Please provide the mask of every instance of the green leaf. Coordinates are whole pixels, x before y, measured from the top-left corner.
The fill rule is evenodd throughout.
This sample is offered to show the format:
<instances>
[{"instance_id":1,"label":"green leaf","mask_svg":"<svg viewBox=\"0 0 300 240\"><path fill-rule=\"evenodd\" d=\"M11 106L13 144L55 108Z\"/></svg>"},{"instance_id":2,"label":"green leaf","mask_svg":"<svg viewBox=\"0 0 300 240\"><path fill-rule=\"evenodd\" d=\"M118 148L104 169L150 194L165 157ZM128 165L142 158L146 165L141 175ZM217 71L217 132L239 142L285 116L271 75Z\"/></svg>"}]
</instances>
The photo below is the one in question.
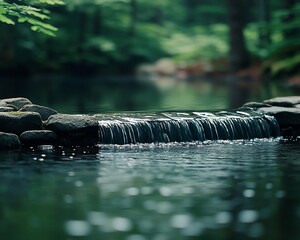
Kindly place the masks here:
<instances>
[{"instance_id":1,"label":"green leaf","mask_svg":"<svg viewBox=\"0 0 300 240\"><path fill-rule=\"evenodd\" d=\"M56 4L60 5L64 4L64 1L60 0L39 0L40 3L45 3L51 5L56 5Z\"/></svg>"},{"instance_id":2,"label":"green leaf","mask_svg":"<svg viewBox=\"0 0 300 240\"><path fill-rule=\"evenodd\" d=\"M14 21L2 14L0 14L0 21L5 23L8 24L14 25L16 23Z\"/></svg>"}]
</instances>

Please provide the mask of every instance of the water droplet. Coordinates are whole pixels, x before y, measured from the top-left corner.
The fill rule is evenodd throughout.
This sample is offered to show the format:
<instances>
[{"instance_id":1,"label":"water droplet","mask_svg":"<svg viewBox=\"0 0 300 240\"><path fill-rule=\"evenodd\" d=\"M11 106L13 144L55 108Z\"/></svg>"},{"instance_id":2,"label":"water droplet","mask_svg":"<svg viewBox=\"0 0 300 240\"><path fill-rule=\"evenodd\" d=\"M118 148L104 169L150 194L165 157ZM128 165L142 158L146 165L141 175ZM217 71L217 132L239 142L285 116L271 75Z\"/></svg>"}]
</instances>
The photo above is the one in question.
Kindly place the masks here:
<instances>
[{"instance_id":1,"label":"water droplet","mask_svg":"<svg viewBox=\"0 0 300 240\"><path fill-rule=\"evenodd\" d=\"M165 187L161 187L160 186L159 191L161 195L166 197L172 195L172 189L168 187L167 187L163 186Z\"/></svg>"},{"instance_id":2,"label":"water droplet","mask_svg":"<svg viewBox=\"0 0 300 240\"><path fill-rule=\"evenodd\" d=\"M72 159L75 157L71 156L68 158Z\"/></svg>"},{"instance_id":3,"label":"water droplet","mask_svg":"<svg viewBox=\"0 0 300 240\"><path fill-rule=\"evenodd\" d=\"M72 236L87 236L90 232L90 226L86 221L78 220L70 220L65 223L65 230L67 233L68 234Z\"/></svg>"},{"instance_id":4,"label":"water droplet","mask_svg":"<svg viewBox=\"0 0 300 240\"><path fill-rule=\"evenodd\" d=\"M75 183L75 186L78 187L82 187L83 186L83 182L79 180L78 179Z\"/></svg>"},{"instance_id":5,"label":"water droplet","mask_svg":"<svg viewBox=\"0 0 300 240\"><path fill-rule=\"evenodd\" d=\"M33 160L37 161L37 158L35 157L34 156Z\"/></svg>"},{"instance_id":6,"label":"water droplet","mask_svg":"<svg viewBox=\"0 0 300 240\"><path fill-rule=\"evenodd\" d=\"M238 220L242 223L250 223L254 222L258 219L258 215L257 211L253 210L245 210L241 211L238 215Z\"/></svg>"},{"instance_id":7,"label":"water droplet","mask_svg":"<svg viewBox=\"0 0 300 240\"><path fill-rule=\"evenodd\" d=\"M38 158L38 161L42 162L43 160L44 162L44 158Z\"/></svg>"},{"instance_id":8,"label":"water droplet","mask_svg":"<svg viewBox=\"0 0 300 240\"><path fill-rule=\"evenodd\" d=\"M131 196L135 196L139 194L139 189L134 187L129 188L125 189L125 194Z\"/></svg>"},{"instance_id":9,"label":"water droplet","mask_svg":"<svg viewBox=\"0 0 300 240\"><path fill-rule=\"evenodd\" d=\"M231 222L232 218L231 214L228 212L220 212L216 214L215 219L216 223L219 224L226 224Z\"/></svg>"},{"instance_id":10,"label":"water droplet","mask_svg":"<svg viewBox=\"0 0 300 240\"><path fill-rule=\"evenodd\" d=\"M245 197L246 197L250 198L255 196L255 191L252 189L247 189L243 191L244 198Z\"/></svg>"},{"instance_id":11,"label":"water droplet","mask_svg":"<svg viewBox=\"0 0 300 240\"><path fill-rule=\"evenodd\" d=\"M191 216L187 214L180 214L172 216L171 221L171 226L175 228L184 228L188 226L190 224L191 220Z\"/></svg>"},{"instance_id":12,"label":"water droplet","mask_svg":"<svg viewBox=\"0 0 300 240\"><path fill-rule=\"evenodd\" d=\"M181 188L183 189L181 190L183 194L191 194L195 191L194 190L192 187L183 187L185 188Z\"/></svg>"},{"instance_id":13,"label":"water droplet","mask_svg":"<svg viewBox=\"0 0 300 240\"><path fill-rule=\"evenodd\" d=\"M73 177L71 176L75 176L75 172L71 171L69 173L68 171L68 176Z\"/></svg>"},{"instance_id":14,"label":"water droplet","mask_svg":"<svg viewBox=\"0 0 300 240\"><path fill-rule=\"evenodd\" d=\"M41 154L41 157L46 157L46 154Z\"/></svg>"},{"instance_id":15,"label":"water droplet","mask_svg":"<svg viewBox=\"0 0 300 240\"><path fill-rule=\"evenodd\" d=\"M132 226L132 224L130 220L126 218L122 217L116 217L111 220L112 226L114 230L119 231L125 232L131 230Z\"/></svg>"}]
</instances>

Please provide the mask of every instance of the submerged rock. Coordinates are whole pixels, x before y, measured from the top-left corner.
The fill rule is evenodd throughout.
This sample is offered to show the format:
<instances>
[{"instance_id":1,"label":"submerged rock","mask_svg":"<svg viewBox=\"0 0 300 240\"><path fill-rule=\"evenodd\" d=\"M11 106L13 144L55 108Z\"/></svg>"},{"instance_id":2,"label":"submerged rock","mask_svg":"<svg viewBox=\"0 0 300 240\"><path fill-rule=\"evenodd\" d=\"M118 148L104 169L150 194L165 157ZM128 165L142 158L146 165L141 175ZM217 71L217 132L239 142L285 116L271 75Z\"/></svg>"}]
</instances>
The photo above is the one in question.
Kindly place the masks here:
<instances>
[{"instance_id":1,"label":"submerged rock","mask_svg":"<svg viewBox=\"0 0 300 240\"><path fill-rule=\"evenodd\" d=\"M55 132L48 130L30 130L32 131L27 131L23 132L20 136L20 140L22 144L27 145L31 145L29 146L36 145L55 145L57 141L57 135Z\"/></svg>"},{"instance_id":2,"label":"submerged rock","mask_svg":"<svg viewBox=\"0 0 300 240\"><path fill-rule=\"evenodd\" d=\"M57 133L59 138L60 144L67 145L93 145L98 143L98 122L96 118L92 116L84 115L75 115L61 114L57 114L49 117L45 124L45 128L53 131Z\"/></svg>"},{"instance_id":3,"label":"submerged rock","mask_svg":"<svg viewBox=\"0 0 300 240\"><path fill-rule=\"evenodd\" d=\"M24 105L31 104L33 103L29 100L29 99L21 97L16 97L18 98L14 98L2 99L1 102L11 105L15 106L17 111L18 110L21 109Z\"/></svg>"},{"instance_id":4,"label":"submerged rock","mask_svg":"<svg viewBox=\"0 0 300 240\"><path fill-rule=\"evenodd\" d=\"M19 111L26 112L36 112L40 114L43 121L47 120L51 115L55 115L58 112L52 109L47 107L34 104L26 104L28 105L24 105Z\"/></svg>"},{"instance_id":5,"label":"submerged rock","mask_svg":"<svg viewBox=\"0 0 300 240\"><path fill-rule=\"evenodd\" d=\"M297 104L300 104L300 96L290 96L288 97L280 97L269 99L270 100L265 100L264 103L269 104L275 106L289 107L293 107Z\"/></svg>"},{"instance_id":6,"label":"submerged rock","mask_svg":"<svg viewBox=\"0 0 300 240\"><path fill-rule=\"evenodd\" d=\"M9 133L6 133L0 132L0 150L6 150L15 149L19 149L21 146L21 144L17 135Z\"/></svg>"},{"instance_id":7,"label":"submerged rock","mask_svg":"<svg viewBox=\"0 0 300 240\"><path fill-rule=\"evenodd\" d=\"M8 133L13 133L19 135L23 132L29 130L36 130L41 129L42 123L41 117L38 113L30 112L0 112L0 131Z\"/></svg>"}]
</instances>

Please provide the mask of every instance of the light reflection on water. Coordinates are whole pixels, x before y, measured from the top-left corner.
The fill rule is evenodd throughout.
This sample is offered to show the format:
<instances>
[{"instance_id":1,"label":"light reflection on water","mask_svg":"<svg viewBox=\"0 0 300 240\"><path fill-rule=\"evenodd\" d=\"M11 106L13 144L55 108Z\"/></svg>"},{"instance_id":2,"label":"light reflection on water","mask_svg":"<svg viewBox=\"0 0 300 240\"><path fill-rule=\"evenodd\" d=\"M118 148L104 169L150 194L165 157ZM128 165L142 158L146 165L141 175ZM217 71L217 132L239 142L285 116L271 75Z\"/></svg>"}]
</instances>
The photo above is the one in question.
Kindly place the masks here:
<instances>
[{"instance_id":1,"label":"light reflection on water","mask_svg":"<svg viewBox=\"0 0 300 240\"><path fill-rule=\"evenodd\" d=\"M119 146L111 145L94 148L53 148L49 147L19 152L1 152L0 175L0 234L8 239L46 239L123 239L127 240L206 239L298 239L300 232L300 194L299 189L300 177L300 154L299 143L284 143L278 139L273 140L231 141L177 144L152 144Z\"/></svg>"}]
</instances>

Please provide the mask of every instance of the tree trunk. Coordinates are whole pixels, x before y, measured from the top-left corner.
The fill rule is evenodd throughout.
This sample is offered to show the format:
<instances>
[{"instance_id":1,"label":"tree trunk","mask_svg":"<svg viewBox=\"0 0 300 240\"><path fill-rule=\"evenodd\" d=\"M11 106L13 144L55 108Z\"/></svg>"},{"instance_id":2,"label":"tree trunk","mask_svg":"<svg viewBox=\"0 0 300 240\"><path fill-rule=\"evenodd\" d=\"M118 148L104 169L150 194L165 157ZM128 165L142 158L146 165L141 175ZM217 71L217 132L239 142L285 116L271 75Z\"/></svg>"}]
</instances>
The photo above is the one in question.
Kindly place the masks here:
<instances>
[{"instance_id":1,"label":"tree trunk","mask_svg":"<svg viewBox=\"0 0 300 240\"><path fill-rule=\"evenodd\" d=\"M229 25L230 33L229 37L230 45L230 54L229 56L230 70L234 73L250 65L250 60L248 52L246 48L244 35L243 32L244 27L243 10L243 6L241 0L227 0L228 4L229 14Z\"/></svg>"},{"instance_id":2,"label":"tree trunk","mask_svg":"<svg viewBox=\"0 0 300 240\"><path fill-rule=\"evenodd\" d=\"M93 35L97 36L101 35L102 27L102 19L101 8L97 6L95 9L93 23Z\"/></svg>"},{"instance_id":3,"label":"tree trunk","mask_svg":"<svg viewBox=\"0 0 300 240\"><path fill-rule=\"evenodd\" d=\"M291 11L295 6L297 4L297 0L283 0L283 6L285 10L289 12L289 14L284 17L283 20L286 25L289 24L294 21L295 17L295 13L294 13ZM300 33L296 27L294 28L286 29L284 32L284 37L287 39L294 37Z\"/></svg>"},{"instance_id":4,"label":"tree trunk","mask_svg":"<svg viewBox=\"0 0 300 240\"><path fill-rule=\"evenodd\" d=\"M266 49L271 43L270 21L270 5L269 0L258 0L259 4L260 21L259 40L259 44L262 49Z\"/></svg>"}]
</instances>

